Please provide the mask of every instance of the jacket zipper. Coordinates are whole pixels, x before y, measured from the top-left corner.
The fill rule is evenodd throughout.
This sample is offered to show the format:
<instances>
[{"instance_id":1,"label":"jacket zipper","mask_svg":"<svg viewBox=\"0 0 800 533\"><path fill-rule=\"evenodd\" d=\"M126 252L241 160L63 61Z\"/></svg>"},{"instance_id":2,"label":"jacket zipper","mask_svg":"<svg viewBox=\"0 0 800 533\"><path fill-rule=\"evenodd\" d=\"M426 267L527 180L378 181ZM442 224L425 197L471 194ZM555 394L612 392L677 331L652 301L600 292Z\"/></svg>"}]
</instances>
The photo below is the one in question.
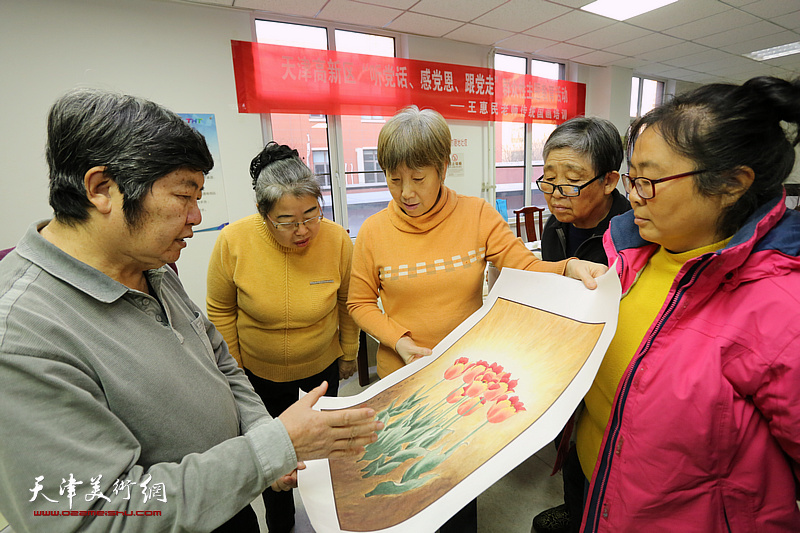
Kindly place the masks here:
<instances>
[{"instance_id":1,"label":"jacket zipper","mask_svg":"<svg viewBox=\"0 0 800 533\"><path fill-rule=\"evenodd\" d=\"M603 501L614 452L616 448L626 399L632 384L632 378L645 355L649 350L653 341L676 308L679 302L685 293L694 283L710 262L710 257L697 263L686 273L676 289L667 308L658 320L656 325L644 345L635 357L635 361L629 365L624 375L622 388L616 404L612 414L611 425L605 447L599 457L600 465L593 489L587 502L589 511L586 522L587 526L584 531L591 532L598 531L600 516L607 517L607 510ZM601 503L603 508L601 514L600 509Z\"/></svg>"}]
</instances>

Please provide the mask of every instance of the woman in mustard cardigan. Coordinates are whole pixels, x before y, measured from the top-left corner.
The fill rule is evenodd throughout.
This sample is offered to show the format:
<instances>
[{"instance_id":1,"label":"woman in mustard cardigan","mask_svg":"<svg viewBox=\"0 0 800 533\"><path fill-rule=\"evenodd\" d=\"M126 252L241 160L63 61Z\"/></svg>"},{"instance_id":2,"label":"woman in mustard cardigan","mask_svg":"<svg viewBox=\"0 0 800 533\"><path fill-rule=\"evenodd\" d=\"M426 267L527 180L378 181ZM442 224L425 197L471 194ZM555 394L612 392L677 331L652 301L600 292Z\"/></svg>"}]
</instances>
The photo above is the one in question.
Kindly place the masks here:
<instances>
[{"instance_id":1,"label":"woman in mustard cardigan","mask_svg":"<svg viewBox=\"0 0 800 533\"><path fill-rule=\"evenodd\" d=\"M324 381L328 382L327 396L337 396L339 380L349 377L355 372L359 330L346 310L353 245L345 229L322 217L320 186L311 171L290 147L270 142L253 161L250 169L259 212L233 223L221 230L210 260L207 283L207 311L210 319L225 338L231 353L245 371L272 416L276 417L298 399L298 388L307 392ZM291 491L278 492L268 489L263 494L270 533L287 532L294 526L294 505Z\"/></svg>"}]
</instances>

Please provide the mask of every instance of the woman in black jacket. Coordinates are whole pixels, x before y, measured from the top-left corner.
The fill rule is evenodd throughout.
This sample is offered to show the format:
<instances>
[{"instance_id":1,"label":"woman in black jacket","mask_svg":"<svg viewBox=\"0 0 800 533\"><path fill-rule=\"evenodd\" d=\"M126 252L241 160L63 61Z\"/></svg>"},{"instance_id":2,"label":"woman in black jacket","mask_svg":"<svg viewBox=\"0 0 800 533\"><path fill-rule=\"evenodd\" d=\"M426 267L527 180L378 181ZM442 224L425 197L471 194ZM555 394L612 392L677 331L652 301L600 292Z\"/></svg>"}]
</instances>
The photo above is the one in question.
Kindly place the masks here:
<instances>
[{"instance_id":1,"label":"woman in black jacket","mask_svg":"<svg viewBox=\"0 0 800 533\"><path fill-rule=\"evenodd\" d=\"M578 117L559 125L548 138L543 150L545 164L543 177L535 183L544 194L551 214L544 228L541 241L542 260L555 261L573 257L607 265L608 261L602 243L602 236L613 217L631 209L628 201L616 188L620 175L618 171L624 158L623 144L619 132L609 120L595 117ZM584 477L573 445L565 444L561 452L567 454L562 463L565 497L565 503L536 515L533 521L533 531L537 533L565 533L579 530L583 505ZM558 448L561 435L555 440Z\"/></svg>"}]
</instances>

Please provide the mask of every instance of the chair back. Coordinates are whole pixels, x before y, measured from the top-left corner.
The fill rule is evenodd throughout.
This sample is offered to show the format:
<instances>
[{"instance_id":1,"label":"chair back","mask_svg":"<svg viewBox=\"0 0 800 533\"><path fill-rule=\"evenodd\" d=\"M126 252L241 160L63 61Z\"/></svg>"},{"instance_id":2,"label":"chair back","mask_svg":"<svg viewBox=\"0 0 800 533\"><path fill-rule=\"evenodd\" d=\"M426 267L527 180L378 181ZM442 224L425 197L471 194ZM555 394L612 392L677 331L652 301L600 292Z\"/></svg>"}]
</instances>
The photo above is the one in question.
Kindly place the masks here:
<instances>
[{"instance_id":1,"label":"chair back","mask_svg":"<svg viewBox=\"0 0 800 533\"><path fill-rule=\"evenodd\" d=\"M516 218L516 226L517 236L522 238L522 224L524 224L525 230L525 237L527 242L541 240L543 229L543 218L544 208L536 206L526 206L514 211ZM536 221L538 216L538 234Z\"/></svg>"}]
</instances>

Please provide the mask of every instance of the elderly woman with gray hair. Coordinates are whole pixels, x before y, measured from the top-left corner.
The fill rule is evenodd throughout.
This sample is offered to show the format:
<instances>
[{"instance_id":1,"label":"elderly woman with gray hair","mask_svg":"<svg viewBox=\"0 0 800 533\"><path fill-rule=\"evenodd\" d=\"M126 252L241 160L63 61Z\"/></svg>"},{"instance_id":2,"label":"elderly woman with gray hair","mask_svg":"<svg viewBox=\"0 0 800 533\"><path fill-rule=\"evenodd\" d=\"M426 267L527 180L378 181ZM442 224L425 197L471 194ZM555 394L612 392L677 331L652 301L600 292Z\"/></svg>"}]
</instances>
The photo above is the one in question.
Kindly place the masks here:
<instances>
[{"instance_id":1,"label":"elderly woman with gray hair","mask_svg":"<svg viewBox=\"0 0 800 533\"><path fill-rule=\"evenodd\" d=\"M340 226L322 217L320 186L311 171L290 147L271 142L252 160L250 171L259 212L233 223L221 230L210 260L207 283L207 315L225 338L231 353L244 370L272 416L276 417L298 399L298 388L308 392L323 381L328 381L327 396L337 396L339 379L350 377L355 372L359 330L346 309L353 245L346 231ZM269 489L263 493L270 533L287 532L294 526L294 506L291 492L276 492Z\"/></svg>"}]
</instances>

